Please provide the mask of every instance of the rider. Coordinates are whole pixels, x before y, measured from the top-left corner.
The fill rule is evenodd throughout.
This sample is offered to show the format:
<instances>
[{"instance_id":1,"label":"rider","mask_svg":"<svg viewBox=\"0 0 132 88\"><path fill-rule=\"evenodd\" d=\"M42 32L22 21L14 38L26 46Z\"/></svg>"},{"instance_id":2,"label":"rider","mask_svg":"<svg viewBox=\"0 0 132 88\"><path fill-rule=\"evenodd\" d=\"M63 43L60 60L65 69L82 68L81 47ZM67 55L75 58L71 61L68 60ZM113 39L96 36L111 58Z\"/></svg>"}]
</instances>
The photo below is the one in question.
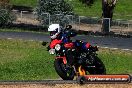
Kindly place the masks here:
<instances>
[{"instance_id":1,"label":"rider","mask_svg":"<svg viewBox=\"0 0 132 88\"><path fill-rule=\"evenodd\" d=\"M48 29L49 33L50 31L50 36L51 40L58 39L58 40L62 40L63 43L66 43L71 42L70 37L72 37L76 36L76 33L71 31L70 29L73 27L71 25L67 25L65 29L64 29L58 24L51 24ZM86 42L83 42L79 40L78 40L74 42L75 46L80 47L81 45L81 48L86 49L88 49L90 46L90 44Z\"/></svg>"},{"instance_id":2,"label":"rider","mask_svg":"<svg viewBox=\"0 0 132 88\"><path fill-rule=\"evenodd\" d=\"M71 32L68 30L72 28L72 26L71 25L67 25L65 29L64 29L58 24L51 24L48 29L49 33L50 31L50 36L51 40L58 39L58 40L62 40L63 43L66 43L70 41L70 34ZM75 35L77 34L72 32L72 35L75 36L77 36Z\"/></svg>"}]
</instances>

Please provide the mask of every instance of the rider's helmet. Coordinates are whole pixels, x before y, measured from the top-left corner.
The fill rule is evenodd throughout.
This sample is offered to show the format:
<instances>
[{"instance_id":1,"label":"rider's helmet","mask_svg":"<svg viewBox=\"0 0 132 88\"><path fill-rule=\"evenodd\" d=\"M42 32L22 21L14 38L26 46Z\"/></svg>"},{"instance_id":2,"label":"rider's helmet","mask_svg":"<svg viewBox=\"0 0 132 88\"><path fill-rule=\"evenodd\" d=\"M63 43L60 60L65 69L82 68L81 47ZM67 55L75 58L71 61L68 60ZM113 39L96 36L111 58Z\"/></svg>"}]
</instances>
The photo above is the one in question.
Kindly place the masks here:
<instances>
[{"instance_id":1,"label":"rider's helmet","mask_svg":"<svg viewBox=\"0 0 132 88\"><path fill-rule=\"evenodd\" d=\"M51 24L48 29L48 30L50 33L51 40L52 39L58 38L57 37L59 34L61 30L60 25L58 24Z\"/></svg>"}]
</instances>

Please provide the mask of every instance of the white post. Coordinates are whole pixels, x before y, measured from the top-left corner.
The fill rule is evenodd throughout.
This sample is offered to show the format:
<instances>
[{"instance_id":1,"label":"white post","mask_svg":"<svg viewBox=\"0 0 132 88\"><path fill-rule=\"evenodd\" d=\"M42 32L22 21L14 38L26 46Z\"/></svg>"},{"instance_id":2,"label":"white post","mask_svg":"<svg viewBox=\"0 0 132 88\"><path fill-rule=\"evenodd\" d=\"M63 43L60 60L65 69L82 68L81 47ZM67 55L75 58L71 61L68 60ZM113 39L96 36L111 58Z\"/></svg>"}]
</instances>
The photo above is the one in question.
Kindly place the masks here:
<instances>
[{"instance_id":1,"label":"white post","mask_svg":"<svg viewBox=\"0 0 132 88\"><path fill-rule=\"evenodd\" d=\"M128 21L128 34L130 30L129 31L130 23Z\"/></svg>"},{"instance_id":2,"label":"white post","mask_svg":"<svg viewBox=\"0 0 132 88\"><path fill-rule=\"evenodd\" d=\"M79 31L80 29L80 18L82 17L86 17L84 16L79 16Z\"/></svg>"},{"instance_id":3,"label":"white post","mask_svg":"<svg viewBox=\"0 0 132 88\"><path fill-rule=\"evenodd\" d=\"M49 26L50 24L50 14L48 14L49 20Z\"/></svg>"},{"instance_id":4,"label":"white post","mask_svg":"<svg viewBox=\"0 0 132 88\"><path fill-rule=\"evenodd\" d=\"M21 10L20 16L22 19L22 12Z\"/></svg>"},{"instance_id":5,"label":"white post","mask_svg":"<svg viewBox=\"0 0 132 88\"><path fill-rule=\"evenodd\" d=\"M50 14L48 13L42 13L47 16L49 20L49 26L50 24Z\"/></svg>"},{"instance_id":6,"label":"white post","mask_svg":"<svg viewBox=\"0 0 132 88\"><path fill-rule=\"evenodd\" d=\"M69 19L71 17L72 22L71 22L73 25L73 15L66 15Z\"/></svg>"},{"instance_id":7,"label":"white post","mask_svg":"<svg viewBox=\"0 0 132 88\"><path fill-rule=\"evenodd\" d=\"M120 29L120 35L122 32L122 28L120 26L121 19L115 19L119 22L117 22L118 24L119 29L120 27L119 31Z\"/></svg>"},{"instance_id":8,"label":"white post","mask_svg":"<svg viewBox=\"0 0 132 88\"><path fill-rule=\"evenodd\" d=\"M80 29L80 15L79 17L79 31Z\"/></svg>"}]
</instances>

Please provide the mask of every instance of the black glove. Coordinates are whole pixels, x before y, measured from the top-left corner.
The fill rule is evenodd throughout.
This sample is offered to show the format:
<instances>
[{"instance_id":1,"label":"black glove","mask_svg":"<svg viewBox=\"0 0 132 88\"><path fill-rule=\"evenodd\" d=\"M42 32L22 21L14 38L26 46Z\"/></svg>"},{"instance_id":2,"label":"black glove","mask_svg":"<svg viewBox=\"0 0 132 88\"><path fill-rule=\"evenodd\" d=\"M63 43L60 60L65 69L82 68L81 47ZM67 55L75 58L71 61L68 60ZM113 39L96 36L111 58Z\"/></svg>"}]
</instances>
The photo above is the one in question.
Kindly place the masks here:
<instances>
[{"instance_id":1,"label":"black glove","mask_svg":"<svg viewBox=\"0 0 132 88\"><path fill-rule=\"evenodd\" d=\"M50 46L48 46L47 49L48 52L50 50Z\"/></svg>"},{"instance_id":2,"label":"black glove","mask_svg":"<svg viewBox=\"0 0 132 88\"><path fill-rule=\"evenodd\" d=\"M44 42L43 40L42 45L45 46L46 46L47 42Z\"/></svg>"}]
</instances>

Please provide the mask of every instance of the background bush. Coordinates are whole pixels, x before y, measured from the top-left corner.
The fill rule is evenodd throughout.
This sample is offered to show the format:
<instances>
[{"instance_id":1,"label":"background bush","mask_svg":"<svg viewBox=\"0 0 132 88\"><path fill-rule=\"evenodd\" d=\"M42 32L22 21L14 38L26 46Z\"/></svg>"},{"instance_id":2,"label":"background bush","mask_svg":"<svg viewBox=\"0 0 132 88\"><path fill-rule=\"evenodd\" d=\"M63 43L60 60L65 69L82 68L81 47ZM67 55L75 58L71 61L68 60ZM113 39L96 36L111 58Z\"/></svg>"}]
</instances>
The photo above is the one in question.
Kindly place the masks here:
<instances>
[{"instance_id":1,"label":"background bush","mask_svg":"<svg viewBox=\"0 0 132 88\"><path fill-rule=\"evenodd\" d=\"M6 9L0 9L0 27L9 25L9 24L13 22L16 18L11 12L12 11L10 11Z\"/></svg>"},{"instance_id":2,"label":"background bush","mask_svg":"<svg viewBox=\"0 0 132 88\"><path fill-rule=\"evenodd\" d=\"M0 0L0 27L5 26L6 26L11 23L12 23L12 21L16 19L15 14L14 16L11 12L11 8L10 10L11 6L9 0Z\"/></svg>"},{"instance_id":3,"label":"background bush","mask_svg":"<svg viewBox=\"0 0 132 88\"><path fill-rule=\"evenodd\" d=\"M60 15L59 16L57 20L59 20L60 24L66 23L62 21L66 21L66 19L65 15L69 15L73 14L72 10L73 10L72 6L64 0L38 0L38 4L36 9L38 16L39 20L44 24L48 24L48 20L45 13L46 13L50 14L51 20L52 22L52 20L56 20L55 14L62 14Z\"/></svg>"}]
</instances>

